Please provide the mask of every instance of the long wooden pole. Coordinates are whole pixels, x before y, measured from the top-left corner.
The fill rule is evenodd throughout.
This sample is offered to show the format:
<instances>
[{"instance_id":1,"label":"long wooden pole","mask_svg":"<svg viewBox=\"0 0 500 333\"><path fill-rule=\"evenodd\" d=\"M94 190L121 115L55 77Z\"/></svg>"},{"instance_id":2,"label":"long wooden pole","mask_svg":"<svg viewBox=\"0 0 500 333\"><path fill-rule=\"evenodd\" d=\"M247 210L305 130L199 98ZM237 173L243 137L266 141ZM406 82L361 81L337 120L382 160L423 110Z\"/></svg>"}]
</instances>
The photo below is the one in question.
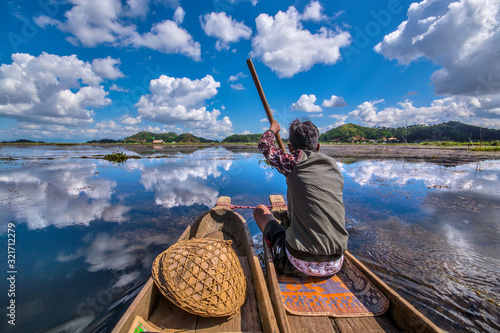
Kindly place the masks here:
<instances>
[{"instance_id":1,"label":"long wooden pole","mask_svg":"<svg viewBox=\"0 0 500 333\"><path fill-rule=\"evenodd\" d=\"M273 116L270 108L259 80L252 61L251 59L247 59L247 64L250 71L256 87L263 105L268 118L270 124L272 124L273 120ZM279 146L279 148L286 152L285 147L283 143L279 134L280 133L275 133L275 136Z\"/></svg>"}]
</instances>

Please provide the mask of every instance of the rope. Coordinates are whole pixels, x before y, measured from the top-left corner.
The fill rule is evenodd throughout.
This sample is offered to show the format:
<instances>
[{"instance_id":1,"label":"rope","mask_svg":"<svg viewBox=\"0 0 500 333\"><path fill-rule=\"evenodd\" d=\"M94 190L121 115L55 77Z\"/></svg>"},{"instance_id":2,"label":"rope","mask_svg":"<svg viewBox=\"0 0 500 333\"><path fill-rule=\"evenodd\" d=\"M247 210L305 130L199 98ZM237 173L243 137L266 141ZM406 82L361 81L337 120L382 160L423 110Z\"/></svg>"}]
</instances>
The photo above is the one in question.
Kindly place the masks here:
<instances>
[{"instance_id":1,"label":"rope","mask_svg":"<svg viewBox=\"0 0 500 333\"><path fill-rule=\"evenodd\" d=\"M230 208L231 209L254 209L257 207L255 206L244 206L240 205L224 204L217 204L216 207L225 206ZM267 208L271 209L275 207L281 207L285 208L288 206L285 204L283 205L266 205Z\"/></svg>"}]
</instances>

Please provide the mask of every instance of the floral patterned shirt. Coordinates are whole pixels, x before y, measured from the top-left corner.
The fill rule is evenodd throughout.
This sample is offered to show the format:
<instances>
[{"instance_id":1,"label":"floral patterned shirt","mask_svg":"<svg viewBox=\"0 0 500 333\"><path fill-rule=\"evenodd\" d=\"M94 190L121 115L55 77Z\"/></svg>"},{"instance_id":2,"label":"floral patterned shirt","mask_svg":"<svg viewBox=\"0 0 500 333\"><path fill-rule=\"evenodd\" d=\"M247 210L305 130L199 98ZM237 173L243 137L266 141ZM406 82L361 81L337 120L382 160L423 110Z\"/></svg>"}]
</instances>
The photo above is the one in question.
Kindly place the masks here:
<instances>
[{"instance_id":1,"label":"floral patterned shirt","mask_svg":"<svg viewBox=\"0 0 500 333\"><path fill-rule=\"evenodd\" d=\"M275 133L268 129L262 136L257 147L270 163L273 166L281 173L286 176L290 173L297 164L302 154L302 150L295 150L291 153L287 153L276 147L275 148L274 141ZM287 257L290 261L298 270L307 275L314 276L327 276L335 274L341 269L344 260L344 256L337 260L326 262L310 262L301 260L294 257L286 250Z\"/></svg>"},{"instance_id":2,"label":"floral patterned shirt","mask_svg":"<svg viewBox=\"0 0 500 333\"><path fill-rule=\"evenodd\" d=\"M295 150L291 153L288 153L274 146L274 140L275 134L272 130L267 130L262 136L258 144L258 148L262 154L263 154L273 167L274 167L281 173L286 176L288 175L297 164L298 161L301 156L302 152L301 150Z\"/></svg>"}]
</instances>

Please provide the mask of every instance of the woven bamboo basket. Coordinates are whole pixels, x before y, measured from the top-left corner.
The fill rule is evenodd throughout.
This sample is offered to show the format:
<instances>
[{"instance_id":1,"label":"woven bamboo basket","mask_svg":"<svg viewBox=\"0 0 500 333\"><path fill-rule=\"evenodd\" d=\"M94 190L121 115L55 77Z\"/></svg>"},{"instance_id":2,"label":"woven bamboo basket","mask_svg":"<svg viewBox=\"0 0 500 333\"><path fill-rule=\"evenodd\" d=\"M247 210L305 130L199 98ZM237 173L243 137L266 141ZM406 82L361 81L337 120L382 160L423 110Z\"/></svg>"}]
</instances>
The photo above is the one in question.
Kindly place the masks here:
<instances>
[{"instance_id":1,"label":"woven bamboo basket","mask_svg":"<svg viewBox=\"0 0 500 333\"><path fill-rule=\"evenodd\" d=\"M231 242L205 238L203 239L193 239L176 243L159 255L155 260L152 267L152 274L154 281L163 295L167 297L171 302L188 312L206 317L219 317L228 316L236 313L243 304L246 296L246 280L241 265L235 252L231 247Z\"/></svg>"}]
</instances>

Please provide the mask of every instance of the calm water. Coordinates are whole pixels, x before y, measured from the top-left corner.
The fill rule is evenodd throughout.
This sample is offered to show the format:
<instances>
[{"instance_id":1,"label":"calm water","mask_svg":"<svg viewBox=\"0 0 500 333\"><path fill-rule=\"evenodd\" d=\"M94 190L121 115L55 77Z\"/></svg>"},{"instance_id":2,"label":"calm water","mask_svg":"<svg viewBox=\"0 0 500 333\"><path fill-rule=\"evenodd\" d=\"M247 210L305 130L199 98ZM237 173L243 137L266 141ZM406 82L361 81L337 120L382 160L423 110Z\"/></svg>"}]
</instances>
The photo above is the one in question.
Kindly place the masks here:
<instances>
[{"instance_id":1,"label":"calm water","mask_svg":"<svg viewBox=\"0 0 500 333\"><path fill-rule=\"evenodd\" d=\"M284 177L266 166L254 148L230 151L223 148L210 148L180 152L175 148L167 150L152 149L138 153L120 149L128 154L144 156L119 165L96 158L117 149L80 146L67 148L51 147L0 147L1 248L4 252L3 275L7 277L7 243L8 223L15 224L15 297L5 298L10 286L6 278L0 279L3 313L0 323L0 332L109 332L149 276L151 264L156 255L175 242L186 226L200 213L214 205L219 195L232 196L233 203L247 205L267 203L269 194L287 194ZM398 161L366 160L346 163L339 161L345 180L344 198L350 236L349 249L422 312L447 331L492 332L500 330L500 161L489 161L453 167ZM6 307L11 298L16 302L16 327L9 325ZM254 235L258 231L250 211L242 211Z\"/></svg>"}]
</instances>

